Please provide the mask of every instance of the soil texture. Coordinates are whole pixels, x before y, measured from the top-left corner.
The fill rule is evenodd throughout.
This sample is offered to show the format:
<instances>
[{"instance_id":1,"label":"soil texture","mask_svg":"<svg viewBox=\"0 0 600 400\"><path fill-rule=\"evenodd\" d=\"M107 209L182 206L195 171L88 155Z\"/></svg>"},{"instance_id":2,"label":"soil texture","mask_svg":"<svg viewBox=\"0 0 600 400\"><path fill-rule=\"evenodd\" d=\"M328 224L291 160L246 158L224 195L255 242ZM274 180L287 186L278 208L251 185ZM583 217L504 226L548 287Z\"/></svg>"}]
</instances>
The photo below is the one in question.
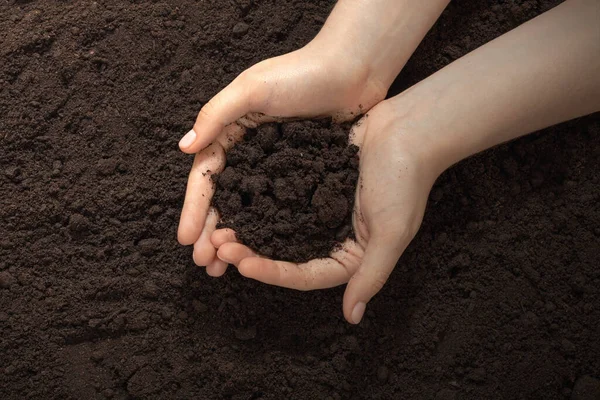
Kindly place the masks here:
<instances>
[{"instance_id":1,"label":"soil texture","mask_svg":"<svg viewBox=\"0 0 600 400\"><path fill-rule=\"evenodd\" d=\"M271 258L295 262L305 262L312 259L328 257L331 251L352 234L352 216L358 172L358 147L348 144L349 125L343 127L327 121L305 121L263 125L246 133L242 142L236 144L227 153L226 167L221 174L211 176L217 185L212 204L220 211L221 219L219 226L234 229L238 240L260 254Z\"/></svg>"},{"instance_id":2,"label":"soil texture","mask_svg":"<svg viewBox=\"0 0 600 400\"><path fill-rule=\"evenodd\" d=\"M313 292L295 292L244 279L232 267L222 279L213 279L192 263L192 248L178 245L176 231L192 158L179 152L177 142L190 129L201 106L246 68L266 58L300 48L318 32L335 1L331 0L81 0L7 0L0 2L0 398L5 399L113 399L124 400L151 399L433 399L437 400L492 399L597 400L600 374L600 116L593 115L552 127L470 158L443 173L433 189L421 229L400 260L388 283L369 305L360 326L346 324L341 313L343 287ZM397 93L492 39L558 4L557 0L452 1L398 78L391 93Z\"/></svg>"}]
</instances>

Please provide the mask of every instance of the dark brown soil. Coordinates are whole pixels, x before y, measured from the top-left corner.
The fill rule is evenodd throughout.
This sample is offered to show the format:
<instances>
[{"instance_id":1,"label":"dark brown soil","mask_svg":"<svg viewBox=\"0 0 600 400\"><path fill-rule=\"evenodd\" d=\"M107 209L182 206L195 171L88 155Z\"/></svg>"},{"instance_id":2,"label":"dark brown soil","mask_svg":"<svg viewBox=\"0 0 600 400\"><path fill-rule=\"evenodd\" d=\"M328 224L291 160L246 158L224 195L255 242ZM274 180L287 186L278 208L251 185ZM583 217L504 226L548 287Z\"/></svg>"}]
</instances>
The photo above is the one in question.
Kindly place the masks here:
<instances>
[{"instance_id":1,"label":"dark brown soil","mask_svg":"<svg viewBox=\"0 0 600 400\"><path fill-rule=\"evenodd\" d=\"M262 125L247 132L242 142L236 144L227 154L226 167L221 174L212 176L217 188L212 202L222 215L219 227L226 227L235 230L237 239L262 255L287 261L300 262L327 257L331 251L352 234L352 213L358 176L358 148L348 143L349 126L342 127L325 120Z\"/></svg>"},{"instance_id":2,"label":"dark brown soil","mask_svg":"<svg viewBox=\"0 0 600 400\"><path fill-rule=\"evenodd\" d=\"M176 230L191 158L178 152L177 141L190 128L201 105L241 71L259 60L301 47L318 31L334 1L224 0L123 1L0 1L0 390L2 399L438 399L593 399L600 373L600 117L596 115L563 124L473 157L447 171L434 187L422 229L401 259L387 286L370 304L361 326L349 326L340 313L343 288L306 293L284 290L244 279L233 268L223 279L213 279L192 264L191 249L177 245ZM493 38L557 4L554 0L508 0L491 6L488 0L453 1L398 79L393 92L403 89Z\"/></svg>"}]
</instances>

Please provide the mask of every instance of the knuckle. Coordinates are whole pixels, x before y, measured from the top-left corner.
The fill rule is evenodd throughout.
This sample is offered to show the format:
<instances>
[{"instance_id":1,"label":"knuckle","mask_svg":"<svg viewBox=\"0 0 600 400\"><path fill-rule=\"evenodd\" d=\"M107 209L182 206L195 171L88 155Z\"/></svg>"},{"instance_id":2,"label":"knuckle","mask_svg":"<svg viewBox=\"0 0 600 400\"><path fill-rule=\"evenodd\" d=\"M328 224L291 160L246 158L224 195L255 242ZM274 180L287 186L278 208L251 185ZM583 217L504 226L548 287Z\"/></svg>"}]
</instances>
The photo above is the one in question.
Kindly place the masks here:
<instances>
[{"instance_id":1,"label":"knuckle","mask_svg":"<svg viewBox=\"0 0 600 400\"><path fill-rule=\"evenodd\" d=\"M377 271L372 278L371 283L371 288L373 292L373 293L377 293L382 290L386 283L389 277L389 273L382 271Z\"/></svg>"},{"instance_id":2,"label":"knuckle","mask_svg":"<svg viewBox=\"0 0 600 400\"><path fill-rule=\"evenodd\" d=\"M199 266L203 266L201 260L199 260L198 255L195 250L192 254L192 258L195 265Z\"/></svg>"},{"instance_id":3,"label":"knuckle","mask_svg":"<svg viewBox=\"0 0 600 400\"><path fill-rule=\"evenodd\" d=\"M381 240L388 246L393 248L397 246L405 247L408 243L412 241L420 228L420 221L416 220L412 220L404 223L393 224L386 229L385 228L385 233L380 233Z\"/></svg>"},{"instance_id":4,"label":"knuckle","mask_svg":"<svg viewBox=\"0 0 600 400\"><path fill-rule=\"evenodd\" d=\"M380 270L367 272L359 270L352 278L353 281L358 282L362 281L365 288L369 290L372 294L378 293L386 284L390 274L390 272Z\"/></svg>"},{"instance_id":5,"label":"knuckle","mask_svg":"<svg viewBox=\"0 0 600 400\"><path fill-rule=\"evenodd\" d=\"M270 85L267 77L261 74L258 74L253 71L249 70L240 75L240 82L246 92L246 96L248 103L250 109L258 110L262 110L268 102L268 99L270 91Z\"/></svg>"},{"instance_id":6,"label":"knuckle","mask_svg":"<svg viewBox=\"0 0 600 400\"><path fill-rule=\"evenodd\" d=\"M238 81L242 84L247 84L252 82L256 80L256 74L252 69L248 69L240 73L236 79Z\"/></svg>"},{"instance_id":7,"label":"knuckle","mask_svg":"<svg viewBox=\"0 0 600 400\"><path fill-rule=\"evenodd\" d=\"M199 266L204 267L206 266L212 261L210 255L197 250L193 252L193 259L196 265Z\"/></svg>"},{"instance_id":8,"label":"knuckle","mask_svg":"<svg viewBox=\"0 0 600 400\"><path fill-rule=\"evenodd\" d=\"M212 99L201 108L198 115L196 122L198 123L203 120L208 120L212 118L215 113L215 101L216 100Z\"/></svg>"},{"instance_id":9,"label":"knuckle","mask_svg":"<svg viewBox=\"0 0 600 400\"><path fill-rule=\"evenodd\" d=\"M312 290L313 288L314 281L314 277L303 277L305 278L299 280L295 286L296 286L297 290L301 291L302 292L307 292Z\"/></svg>"}]
</instances>

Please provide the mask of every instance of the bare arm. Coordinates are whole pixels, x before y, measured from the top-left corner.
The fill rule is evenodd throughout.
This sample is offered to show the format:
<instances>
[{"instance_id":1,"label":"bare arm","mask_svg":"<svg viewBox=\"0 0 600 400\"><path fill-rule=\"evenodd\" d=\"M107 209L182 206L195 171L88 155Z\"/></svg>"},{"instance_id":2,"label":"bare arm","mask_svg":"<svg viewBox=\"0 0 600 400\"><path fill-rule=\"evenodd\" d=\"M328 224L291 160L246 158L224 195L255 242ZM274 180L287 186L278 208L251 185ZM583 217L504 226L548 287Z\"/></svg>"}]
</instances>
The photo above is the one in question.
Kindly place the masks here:
<instances>
[{"instance_id":1,"label":"bare arm","mask_svg":"<svg viewBox=\"0 0 600 400\"><path fill-rule=\"evenodd\" d=\"M341 53L335 57L345 57L349 63L358 63L366 65L368 73L378 79L384 87L388 88L448 4L451 0L426 0L422 1L406 0L340 0L334 9L320 32L311 45L321 46L325 53Z\"/></svg>"},{"instance_id":2,"label":"bare arm","mask_svg":"<svg viewBox=\"0 0 600 400\"><path fill-rule=\"evenodd\" d=\"M374 107L362 121L355 126L352 139L360 148L360 184L357 190L355 214L362 216L354 220L355 241L347 241L341 250L332 252L330 259L313 260L302 266L259 258L239 243L225 243L218 237L224 233L217 231L213 235L219 256L236 265L243 275L266 283L305 290L329 287L348 282L344 297L343 313L349 322L359 323L370 300L384 285L400 257L420 227L430 190L436 178L444 169L470 155L500 143L555 123L600 110L600 3L596 0L571 0L469 54L401 94Z\"/></svg>"},{"instance_id":3,"label":"bare arm","mask_svg":"<svg viewBox=\"0 0 600 400\"><path fill-rule=\"evenodd\" d=\"M418 137L419 147L428 153L436 173L473 154L493 146L539 129L600 110L600 3L596 0L570 0L461 58L392 100L399 107L409 107L411 123L418 127L412 134Z\"/></svg>"}]
</instances>

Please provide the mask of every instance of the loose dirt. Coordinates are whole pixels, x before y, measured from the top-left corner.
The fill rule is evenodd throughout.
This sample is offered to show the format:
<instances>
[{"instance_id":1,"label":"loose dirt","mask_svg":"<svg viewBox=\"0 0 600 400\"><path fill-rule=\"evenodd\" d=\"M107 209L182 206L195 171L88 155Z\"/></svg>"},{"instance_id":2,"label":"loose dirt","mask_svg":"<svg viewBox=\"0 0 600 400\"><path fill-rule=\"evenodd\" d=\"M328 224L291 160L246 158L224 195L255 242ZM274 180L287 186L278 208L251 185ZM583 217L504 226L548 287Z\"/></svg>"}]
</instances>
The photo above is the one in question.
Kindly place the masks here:
<instances>
[{"instance_id":1,"label":"loose dirt","mask_svg":"<svg viewBox=\"0 0 600 400\"><path fill-rule=\"evenodd\" d=\"M221 174L211 176L217 185L213 202L221 215L220 227L235 229L238 240L262 255L287 261L300 262L326 257L347 238L352 235L352 217L356 186L358 178L358 148L348 143L350 125L345 127L334 125L329 121L307 121L263 125L246 133L242 142L236 144L227 154L226 166Z\"/></svg>"},{"instance_id":2,"label":"loose dirt","mask_svg":"<svg viewBox=\"0 0 600 400\"><path fill-rule=\"evenodd\" d=\"M233 268L221 279L212 279L192 263L191 248L180 247L174 239L192 158L179 152L176 142L190 128L200 107L244 69L263 59L299 48L316 34L334 3L330 1L221 0L125 1L8 1L0 2L0 355L0 391L3 399L440 399L593 399L600 372L600 170L600 119L598 115L572 121L493 149L457 165L445 173L434 186L421 231L404 254L384 290L370 303L361 326L348 326L341 315L342 288L305 293L271 287L242 278ZM398 78L393 93L412 85L455 59L558 3L552 0L474 1L453 1Z\"/></svg>"}]
</instances>

